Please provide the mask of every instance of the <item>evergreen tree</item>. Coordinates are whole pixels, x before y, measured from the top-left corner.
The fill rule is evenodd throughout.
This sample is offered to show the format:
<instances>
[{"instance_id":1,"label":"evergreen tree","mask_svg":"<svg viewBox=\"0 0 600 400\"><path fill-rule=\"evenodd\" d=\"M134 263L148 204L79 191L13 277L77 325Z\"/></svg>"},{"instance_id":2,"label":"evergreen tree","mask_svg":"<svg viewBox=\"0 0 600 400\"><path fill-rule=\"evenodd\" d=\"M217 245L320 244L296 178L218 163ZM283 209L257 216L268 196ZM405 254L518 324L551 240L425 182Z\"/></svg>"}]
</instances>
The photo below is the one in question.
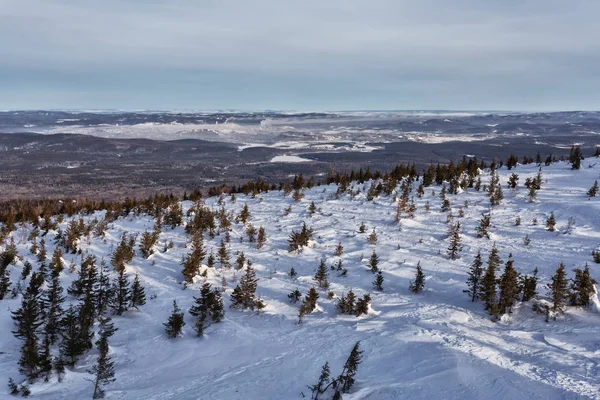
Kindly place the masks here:
<instances>
[{"instance_id":1,"label":"evergreen tree","mask_svg":"<svg viewBox=\"0 0 600 400\"><path fill-rule=\"evenodd\" d=\"M348 394L355 382L355 376L357 372L358 367L362 360L362 355L363 351L360 350L360 340L354 346L349 356L344 365L341 375L336 379L337 383L335 388L336 392L340 391Z\"/></svg>"},{"instance_id":2,"label":"evergreen tree","mask_svg":"<svg viewBox=\"0 0 600 400\"><path fill-rule=\"evenodd\" d=\"M53 269L51 273L51 282L49 287L44 291L44 295L42 299L44 303L45 315L45 328L44 326L45 335L48 337L49 345L54 345L60 336L61 326L61 321L63 317L63 311L62 304L64 303L65 299L57 270Z\"/></svg>"},{"instance_id":3,"label":"evergreen tree","mask_svg":"<svg viewBox=\"0 0 600 400\"><path fill-rule=\"evenodd\" d=\"M185 324L184 319L184 314L177 305L177 303L174 299L173 304L173 310L171 314L168 319L167 323L164 323L166 333L169 338L175 338L180 335Z\"/></svg>"},{"instance_id":4,"label":"evergreen tree","mask_svg":"<svg viewBox=\"0 0 600 400\"><path fill-rule=\"evenodd\" d=\"M62 255L63 255L62 251L60 247L56 247L54 252L53 253L51 261L49 266L51 270L57 271L58 273L62 272L64 268L64 264L62 260Z\"/></svg>"},{"instance_id":5,"label":"evergreen tree","mask_svg":"<svg viewBox=\"0 0 600 400\"><path fill-rule=\"evenodd\" d=\"M573 170L579 170L581 166L581 160L584 160L581 150L579 146L572 146L569 159L570 162Z\"/></svg>"},{"instance_id":6,"label":"evergreen tree","mask_svg":"<svg viewBox=\"0 0 600 400\"><path fill-rule=\"evenodd\" d=\"M251 216L247 202L243 207L237 218L242 224L246 224L247 222L251 217Z\"/></svg>"},{"instance_id":7,"label":"evergreen tree","mask_svg":"<svg viewBox=\"0 0 600 400\"><path fill-rule=\"evenodd\" d=\"M321 259L319 266L317 270L313 279L317 282L318 286L323 289L327 289L329 287L328 276L328 270L325 263L324 259Z\"/></svg>"},{"instance_id":8,"label":"evergreen tree","mask_svg":"<svg viewBox=\"0 0 600 400\"><path fill-rule=\"evenodd\" d=\"M552 300L552 310L555 312L564 312L564 307L569 296L568 287L568 280L567 282L565 267L562 262L551 279L551 283L547 285L548 290L549 289Z\"/></svg>"},{"instance_id":9,"label":"evergreen tree","mask_svg":"<svg viewBox=\"0 0 600 400\"><path fill-rule=\"evenodd\" d=\"M133 283L131 287L130 307L138 309L138 307L146 304L145 290L139 279L138 273L137 275L136 273Z\"/></svg>"},{"instance_id":10,"label":"evergreen tree","mask_svg":"<svg viewBox=\"0 0 600 400\"><path fill-rule=\"evenodd\" d=\"M95 290L96 307L97 315L104 315L108 307L112 304L114 293L114 289L110 283L109 274L106 268L106 263L105 265L104 259L101 264L99 277L98 278L98 283Z\"/></svg>"},{"instance_id":11,"label":"evergreen tree","mask_svg":"<svg viewBox=\"0 0 600 400\"><path fill-rule=\"evenodd\" d=\"M499 286L500 293L499 291L498 311L500 314L509 313L512 311L512 307L519 297L520 292L518 283L519 275L513 265L515 260L507 260L504 271L500 279Z\"/></svg>"},{"instance_id":12,"label":"evergreen tree","mask_svg":"<svg viewBox=\"0 0 600 400\"><path fill-rule=\"evenodd\" d=\"M373 280L373 285L376 291L383 291L383 285L384 279L382 274L381 271L378 271L378 272L374 281Z\"/></svg>"},{"instance_id":13,"label":"evergreen tree","mask_svg":"<svg viewBox=\"0 0 600 400\"><path fill-rule=\"evenodd\" d=\"M9 392L11 395L15 395L19 394L19 390L18 386L14 381L12 378L9 378L8 386L9 390Z\"/></svg>"},{"instance_id":14,"label":"evergreen tree","mask_svg":"<svg viewBox=\"0 0 600 400\"><path fill-rule=\"evenodd\" d=\"M116 330L109 317L100 317L100 328L99 332L100 338L96 341L96 345L99 351L97 362L91 369L86 372L95 375L95 379L93 380L94 388L93 399L97 399L104 398L104 386L109 384L115 381L115 374L114 363L109 354L109 347L108 338L112 336Z\"/></svg>"},{"instance_id":15,"label":"evergreen tree","mask_svg":"<svg viewBox=\"0 0 600 400\"><path fill-rule=\"evenodd\" d=\"M323 394L328 386L330 382L330 369L327 361L323 366L317 384L310 386L309 387L312 393L311 400L318 400L319 394Z\"/></svg>"},{"instance_id":16,"label":"evergreen tree","mask_svg":"<svg viewBox=\"0 0 600 400\"><path fill-rule=\"evenodd\" d=\"M340 240L336 246L335 251L335 256L340 257L342 256L343 252L343 247L342 245Z\"/></svg>"},{"instance_id":17,"label":"evergreen tree","mask_svg":"<svg viewBox=\"0 0 600 400\"><path fill-rule=\"evenodd\" d=\"M351 289L347 295L342 294L342 295L336 306L337 311L342 314L355 314L356 309L355 306L356 299L355 295Z\"/></svg>"},{"instance_id":18,"label":"evergreen tree","mask_svg":"<svg viewBox=\"0 0 600 400\"><path fill-rule=\"evenodd\" d=\"M599 189L598 181L596 179L592 187L588 190L587 195L591 197L594 197L598 195Z\"/></svg>"},{"instance_id":19,"label":"evergreen tree","mask_svg":"<svg viewBox=\"0 0 600 400\"><path fill-rule=\"evenodd\" d=\"M297 289L296 289L293 291L287 296L291 303L294 304L298 302L302 295L300 291Z\"/></svg>"},{"instance_id":20,"label":"evergreen tree","mask_svg":"<svg viewBox=\"0 0 600 400\"><path fill-rule=\"evenodd\" d=\"M416 268L416 273L415 280L410 282L409 289L410 291L414 293L421 293L424 287L425 276L424 275L419 261Z\"/></svg>"},{"instance_id":21,"label":"evergreen tree","mask_svg":"<svg viewBox=\"0 0 600 400\"><path fill-rule=\"evenodd\" d=\"M3 263L0 263L0 300L3 300L10 291L11 282L10 280L10 276L8 268L8 265L3 265Z\"/></svg>"},{"instance_id":22,"label":"evergreen tree","mask_svg":"<svg viewBox=\"0 0 600 400\"><path fill-rule=\"evenodd\" d=\"M547 230L552 232L555 231L555 227L556 223L555 217L553 212L552 211L546 222L546 226Z\"/></svg>"},{"instance_id":23,"label":"evergreen tree","mask_svg":"<svg viewBox=\"0 0 600 400\"><path fill-rule=\"evenodd\" d=\"M487 311L494 317L498 315L497 298L497 284L496 271L498 267L502 262L498 254L498 250L494 244L488 258L487 267L485 271L479 287L479 298L484 304Z\"/></svg>"},{"instance_id":24,"label":"evergreen tree","mask_svg":"<svg viewBox=\"0 0 600 400\"><path fill-rule=\"evenodd\" d=\"M491 215L489 214L483 214L479 225L476 229L477 234L477 238L481 238L485 237L489 239L489 235L488 230L491 224Z\"/></svg>"},{"instance_id":25,"label":"evergreen tree","mask_svg":"<svg viewBox=\"0 0 600 400\"><path fill-rule=\"evenodd\" d=\"M258 231L257 244L257 248L260 249L263 247L266 242L267 238L266 232L264 228L261 226Z\"/></svg>"},{"instance_id":26,"label":"evergreen tree","mask_svg":"<svg viewBox=\"0 0 600 400\"><path fill-rule=\"evenodd\" d=\"M363 297L357 300L355 308L355 314L357 317L364 314L367 314L368 312L371 299L370 294L369 295L368 293L363 295Z\"/></svg>"},{"instance_id":27,"label":"evergreen tree","mask_svg":"<svg viewBox=\"0 0 600 400\"><path fill-rule=\"evenodd\" d=\"M473 303L479 296L480 283L482 278L483 270L483 264L480 250L476 255L470 269L468 273L468 277L467 282L468 289L464 290L463 292L468 294L471 298Z\"/></svg>"},{"instance_id":28,"label":"evergreen tree","mask_svg":"<svg viewBox=\"0 0 600 400\"><path fill-rule=\"evenodd\" d=\"M229 267L231 266L229 262L229 253L225 244L223 240L222 240L217 254L218 256L218 260L221 265L221 267Z\"/></svg>"},{"instance_id":29,"label":"evergreen tree","mask_svg":"<svg viewBox=\"0 0 600 400\"><path fill-rule=\"evenodd\" d=\"M311 288L305 297L300 307L298 316L299 320L298 323L301 323L304 316L309 314L314 311L317 305L317 301L319 297L317 290L313 286Z\"/></svg>"},{"instance_id":30,"label":"evergreen tree","mask_svg":"<svg viewBox=\"0 0 600 400\"><path fill-rule=\"evenodd\" d=\"M203 285L200 291L200 297L194 297L195 304L189 309L189 313L193 316L198 317L195 326L198 337L203 335L204 330L210 321L217 323L221 321L224 316L224 307L220 292L212 289L210 284L206 281Z\"/></svg>"},{"instance_id":31,"label":"evergreen tree","mask_svg":"<svg viewBox=\"0 0 600 400\"><path fill-rule=\"evenodd\" d=\"M62 320L62 328L61 333L62 339L60 345L60 356L65 365L73 367L76 363L79 356L81 356L87 350L86 345L81 339L81 329L79 324L79 320L77 308L75 306L71 305L66 311Z\"/></svg>"},{"instance_id":32,"label":"evergreen tree","mask_svg":"<svg viewBox=\"0 0 600 400\"><path fill-rule=\"evenodd\" d=\"M200 271L201 264L206 254L203 249L203 239L201 233L196 233L193 237L191 251L187 255L184 261L183 266L183 273L186 283L192 283L194 278ZM223 241L222 243L223 247L224 245Z\"/></svg>"},{"instance_id":33,"label":"evergreen tree","mask_svg":"<svg viewBox=\"0 0 600 400\"><path fill-rule=\"evenodd\" d=\"M113 311L117 315L122 315L122 313L128 310L131 302L131 293L130 284L126 276L123 271L122 271L114 281L112 289L113 295L110 305Z\"/></svg>"},{"instance_id":34,"label":"evergreen tree","mask_svg":"<svg viewBox=\"0 0 600 400\"><path fill-rule=\"evenodd\" d=\"M231 303L230 307L236 309L249 309L253 310L256 308L260 309L264 307L262 300L256 298L255 293L256 292L258 279L257 280L255 271L250 264L246 269L244 276L240 279L240 283L235 287L231 297Z\"/></svg>"},{"instance_id":35,"label":"evergreen tree","mask_svg":"<svg viewBox=\"0 0 600 400\"><path fill-rule=\"evenodd\" d=\"M238 256L235 262L236 266L236 269L241 270L239 269L243 269L246 260L243 250Z\"/></svg>"},{"instance_id":36,"label":"evergreen tree","mask_svg":"<svg viewBox=\"0 0 600 400\"><path fill-rule=\"evenodd\" d=\"M38 336L40 327L43 323L43 316L41 310L41 287L43 283L43 277L37 273L33 273L28 287L22 299L21 307L16 311L11 314L17 328L12 332L14 336L22 341L21 354L19 361L19 372L25 376L31 383L37 378L39 371L39 362L40 360Z\"/></svg>"},{"instance_id":37,"label":"evergreen tree","mask_svg":"<svg viewBox=\"0 0 600 400\"><path fill-rule=\"evenodd\" d=\"M529 301L534 298L537 294L537 275L539 269L535 268L532 276L524 276L521 281L522 293L522 301Z\"/></svg>"},{"instance_id":38,"label":"evergreen tree","mask_svg":"<svg viewBox=\"0 0 600 400\"><path fill-rule=\"evenodd\" d=\"M460 223L458 223L452 227L450 239L450 243L448 249L447 248L448 257L453 260L459 258L459 253L463 247L460 244L461 240L459 232L460 230Z\"/></svg>"},{"instance_id":39,"label":"evergreen tree","mask_svg":"<svg viewBox=\"0 0 600 400\"><path fill-rule=\"evenodd\" d=\"M368 265L372 273L376 273L379 272L378 266L379 262L379 258L374 249L370 257Z\"/></svg>"},{"instance_id":40,"label":"evergreen tree","mask_svg":"<svg viewBox=\"0 0 600 400\"><path fill-rule=\"evenodd\" d=\"M595 290L594 286L598 282L592 278L590 274L589 266L586 264L584 269L575 269L575 279L572 280L571 287L570 304L574 306L581 306L586 307L590 305L590 297L595 294Z\"/></svg>"}]
</instances>

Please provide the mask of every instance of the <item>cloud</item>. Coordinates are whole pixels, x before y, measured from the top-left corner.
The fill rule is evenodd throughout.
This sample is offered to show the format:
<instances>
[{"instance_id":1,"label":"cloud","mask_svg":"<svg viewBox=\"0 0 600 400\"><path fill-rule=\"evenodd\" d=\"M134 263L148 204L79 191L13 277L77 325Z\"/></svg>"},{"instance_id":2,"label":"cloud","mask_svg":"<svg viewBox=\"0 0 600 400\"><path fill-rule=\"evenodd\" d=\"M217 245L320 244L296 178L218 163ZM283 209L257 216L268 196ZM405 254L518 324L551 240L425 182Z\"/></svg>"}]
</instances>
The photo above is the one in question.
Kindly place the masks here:
<instances>
[{"instance_id":1,"label":"cloud","mask_svg":"<svg viewBox=\"0 0 600 400\"><path fill-rule=\"evenodd\" d=\"M5 89L0 96L0 108L96 107L101 108L348 108L413 108L528 109L597 108L600 98L600 79L596 69L600 59L600 28L595 20L600 10L598 1L581 0L574 2L547 0L490 2L473 0L369 1L345 0L313 1L173 0L169 2L146 0L3 0L0 12L0 84Z\"/></svg>"}]
</instances>

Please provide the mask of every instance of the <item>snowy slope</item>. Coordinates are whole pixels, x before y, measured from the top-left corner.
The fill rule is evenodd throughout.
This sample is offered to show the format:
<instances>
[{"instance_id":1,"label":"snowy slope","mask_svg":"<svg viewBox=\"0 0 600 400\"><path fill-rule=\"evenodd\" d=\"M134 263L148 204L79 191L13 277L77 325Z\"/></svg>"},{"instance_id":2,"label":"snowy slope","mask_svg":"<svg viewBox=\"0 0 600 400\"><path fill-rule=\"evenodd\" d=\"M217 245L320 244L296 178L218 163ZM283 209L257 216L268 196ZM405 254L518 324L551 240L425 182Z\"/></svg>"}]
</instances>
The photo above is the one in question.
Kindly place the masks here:
<instances>
[{"instance_id":1,"label":"snowy slope","mask_svg":"<svg viewBox=\"0 0 600 400\"><path fill-rule=\"evenodd\" d=\"M487 194L470 189L457 195L448 195L456 221L461 221L463 249L458 260L448 260L446 214L440 211L439 186L428 187L423 198L416 198L417 217L394 222L396 204L392 197L382 196L369 203L364 195L370 184L358 185L362 193L352 200L348 194L335 199L336 185L313 187L299 203L277 191L254 197L239 195L235 203L226 198L225 207L238 213L247 202L254 227L264 226L269 240L260 251L245 238L243 225L234 223L230 251L233 261L240 250L253 262L260 279L257 292L268 305L261 313L228 310L229 296L240 274L233 269L208 271L209 281L219 288L223 276L227 279L225 320L208 328L203 339L195 336L192 317L187 312L183 338L167 339L163 325L170 313L174 298L186 312L197 294L203 279L183 290L180 260L187 252L184 228L163 228L158 249L171 239L176 246L165 253L157 251L148 261L137 255L127 267L128 274L139 273L149 302L140 309L112 319L119 331L111 338L111 354L116 363L116 382L106 388L108 399L293 399L311 396L306 385L315 384L324 361L329 361L334 375L339 372L354 343L360 339L364 352L355 387L344 399L600 399L600 315L597 310L570 308L566 315L548 324L525 303L497 323L491 322L481 303L471 303L464 291L467 268L480 248L485 258L495 241L505 262L511 252L518 272L527 273L539 267L538 294L546 296L545 285L562 260L571 274L571 269L590 263L593 277L600 281L600 265L592 263L591 251L600 247L600 197L589 199L585 193L600 175L600 160L585 159L580 171L572 171L566 162L543 167L543 183L535 203L529 203L523 182L538 173L535 165L519 166L513 171L499 170L505 197L503 204L492 209L491 239L476 239L475 229L482 213L490 211ZM290 305L286 295L297 287L304 295L314 283L312 278L322 256L330 266L339 259L333 253L339 240L344 247L343 262L349 273L345 278L330 271L330 289L338 296L352 288L357 295L372 293L371 314L359 318L335 313L336 299L328 300L326 292L319 292L318 309L297 325L298 304ZM92 386L85 371L96 361L95 349L82 358L75 368L68 371L64 381L32 384L32 398L49 399L91 398ZM0 383L16 378L20 342L9 333L13 326L9 311L19 308L20 298L0 301ZM153 228L153 219L129 216L110 224L105 241L95 238L81 240L81 249L108 259L122 232L140 233ZM303 220L316 231L312 243L299 254L287 252L287 239L292 230L299 231ZM375 248L385 280L383 293L372 291L373 274L365 266ZM427 277L424 294L410 294L408 286L419 260ZM26 242L28 227L12 233L21 255L37 266ZM520 174L520 187L514 192L506 188L507 177L513 172ZM544 222L552 210L556 215L558 232L546 232ZM223 236L205 237L206 252L217 248ZM377 245L368 244L367 235L374 227L378 234ZM76 275L65 268L63 282L65 289ZM18 278L23 264L9 267L13 282ZM576 224L572 234L562 234L571 216ZM66 264L79 263L79 255L65 255ZM313 201L320 210L311 217L307 206ZM207 206L218 210L217 198L206 199ZM292 266L299 274L293 282L287 274ZM357 233L361 221L367 225L367 234ZM529 248L522 244L526 233L532 239ZM1 385L0 398L9 397L5 385ZM513 224L517 215L522 217L522 226ZM463 206L464 217L458 218L458 206ZM431 212L425 213L424 203L430 202ZM291 205L292 213L284 216L284 209ZM52 241L47 239L49 255L53 249ZM184 212L193 204L183 201Z\"/></svg>"}]
</instances>

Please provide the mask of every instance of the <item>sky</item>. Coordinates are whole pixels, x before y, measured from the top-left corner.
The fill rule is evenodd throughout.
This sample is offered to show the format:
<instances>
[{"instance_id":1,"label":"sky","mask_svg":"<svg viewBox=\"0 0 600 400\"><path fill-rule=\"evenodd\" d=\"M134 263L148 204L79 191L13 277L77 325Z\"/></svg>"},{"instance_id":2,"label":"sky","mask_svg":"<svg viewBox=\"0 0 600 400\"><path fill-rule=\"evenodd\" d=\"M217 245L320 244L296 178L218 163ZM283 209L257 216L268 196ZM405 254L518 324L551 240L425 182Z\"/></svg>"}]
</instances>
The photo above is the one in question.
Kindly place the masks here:
<instances>
[{"instance_id":1,"label":"sky","mask_svg":"<svg viewBox=\"0 0 600 400\"><path fill-rule=\"evenodd\" d=\"M427 109L450 110L600 110L600 0L367 0L163 0L0 0L0 109L107 109L204 110L208 109L289 110L404 110Z\"/></svg>"}]
</instances>

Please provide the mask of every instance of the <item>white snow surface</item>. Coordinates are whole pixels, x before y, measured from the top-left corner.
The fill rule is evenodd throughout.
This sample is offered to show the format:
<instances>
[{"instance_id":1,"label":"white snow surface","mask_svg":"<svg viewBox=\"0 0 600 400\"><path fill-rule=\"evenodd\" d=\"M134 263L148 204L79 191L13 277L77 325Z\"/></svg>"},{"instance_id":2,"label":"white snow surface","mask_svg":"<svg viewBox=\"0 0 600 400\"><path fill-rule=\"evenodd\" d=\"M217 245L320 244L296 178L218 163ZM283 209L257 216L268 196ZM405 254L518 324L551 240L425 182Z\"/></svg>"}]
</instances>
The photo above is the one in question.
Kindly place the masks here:
<instances>
[{"instance_id":1,"label":"white snow surface","mask_svg":"<svg viewBox=\"0 0 600 400\"><path fill-rule=\"evenodd\" d=\"M163 325L171 311L173 298L185 312L198 294L203 278L183 290L180 261L190 246L183 227L163 229L156 252L147 261L138 254L126 268L130 276L138 272L149 301L139 310L112 317L118 330L109 342L116 367L116 381L105 388L107 399L302 399L301 391L310 398L308 386L317 382L321 366L328 360L334 376L339 373L354 343L359 339L364 353L352 392L343 396L344 400L432 399L600 399L600 316L595 309L569 308L565 315L548 323L527 304L518 304L513 313L493 323L480 302L472 303L464 292L467 269L479 249L485 257L495 242L505 262L511 252L518 272L527 273L539 267L538 295L547 296L545 287L560 262L564 262L572 278L572 269L590 263L593 277L600 281L600 265L593 263L590 252L600 246L600 197L588 199L586 191L600 175L600 161L587 158L579 171L572 171L566 162L542 168L544 181L535 203L528 203L524 180L537 174L536 165L519 166L511 171L499 170L506 199L492 210L491 240L476 238L475 229L482 213L490 211L487 194L470 189L457 195L448 195L455 220L461 221L463 249L458 260L449 260L445 254L448 246L446 214L440 211L439 186L428 187L423 198L414 197L418 208L415 218L394 222L396 204L392 197L382 196L369 203L364 196L370 183L353 185L362 192L353 199L347 194L336 199L336 185L319 186L305 191L305 196L299 203L277 191L251 196L238 195L234 204L226 196L225 207L237 213L248 203L254 227L264 226L268 243L260 250L247 241L242 224L234 224L230 246L232 263L240 250L252 261L260 279L257 292L268 305L261 313L229 310L229 298L241 271L217 268L208 272L208 281L220 288L222 276L227 280L225 321L210 326L202 339L195 336L192 317L187 313L183 337L168 340ZM330 266L338 260L333 251L339 240L344 247L343 260L347 278L330 271L330 290L338 296L352 288L357 295L372 293L371 314L359 318L335 313L336 299L328 300L326 292L321 291L317 310L297 324L298 305L289 304L287 294L297 288L304 294L315 284L312 278L322 257ZM92 388L87 371L94 363L98 352L92 349L59 383L56 378L31 385L32 399L91 399ZM11 377L20 382L17 370L20 342L9 332L14 328L10 313L20 306L20 297L0 301L0 383ZM122 232L140 233L153 228L152 217L130 215L110 224L105 240L85 237L79 244L83 251L108 259ZM314 228L314 241L299 254L287 252L287 239L292 230L299 230L303 221ZM37 265L26 241L29 225L12 233L23 260L8 268L15 284L26 259ZM378 254L385 281L383 293L372 290L374 276L365 266L373 250ZM425 292L416 296L407 289L419 260L426 276ZM361 222L378 233L377 245L368 245L366 235L356 232ZM552 210L556 215L558 232L545 231L545 220ZM519 187L515 192L505 188L509 174L519 173ZM205 239L206 251L216 250L223 235ZM65 289L77 275L65 268L62 278ZM570 217L577 223L571 234L562 233ZM53 253L53 230L46 238L49 256ZM80 256L67 254L64 261L79 265ZM319 210L311 218L307 207L313 200ZM217 198L208 198L205 205L217 210ZM176 246L164 253L160 249L171 239ZM0 398L10 398L5 384L0 386ZM299 273L295 281L287 276L291 266ZM526 233L532 239L529 248L522 244ZM515 216L522 217L522 226L514 226ZM425 202L431 203L431 213L425 213ZM282 211L291 204L292 211L288 216ZM84 219L104 216L101 211ZM69 216L59 225L65 229ZM465 216L457 217L461 205ZM185 212L192 202L183 202Z\"/></svg>"},{"instance_id":2,"label":"white snow surface","mask_svg":"<svg viewBox=\"0 0 600 400\"><path fill-rule=\"evenodd\" d=\"M275 163L282 163L280 162L289 163L296 163L309 162L313 160L294 155L279 155L281 156L276 156L271 159L270 162Z\"/></svg>"}]
</instances>

